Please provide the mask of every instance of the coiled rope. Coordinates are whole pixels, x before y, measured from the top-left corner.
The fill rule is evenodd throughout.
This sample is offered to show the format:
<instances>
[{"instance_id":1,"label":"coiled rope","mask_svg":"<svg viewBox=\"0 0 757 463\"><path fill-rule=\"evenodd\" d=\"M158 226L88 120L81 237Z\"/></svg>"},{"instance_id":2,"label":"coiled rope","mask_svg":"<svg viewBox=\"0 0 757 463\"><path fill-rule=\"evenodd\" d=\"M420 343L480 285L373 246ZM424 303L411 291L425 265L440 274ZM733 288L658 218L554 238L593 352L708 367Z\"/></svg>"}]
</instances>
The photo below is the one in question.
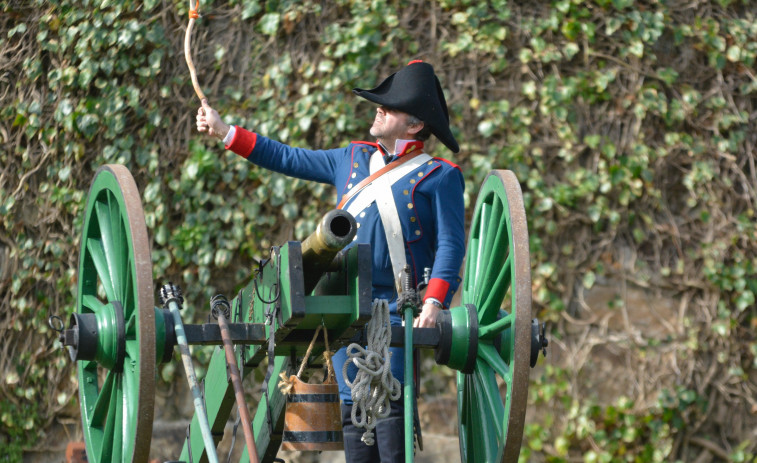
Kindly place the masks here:
<instances>
[{"instance_id":1,"label":"coiled rope","mask_svg":"<svg viewBox=\"0 0 757 463\"><path fill-rule=\"evenodd\" d=\"M350 344L346 350L348 360L344 365L342 372L347 385L351 387L351 396L353 403L351 419L354 426L366 429L361 439L366 445L374 445L375 441L373 432L379 419L387 417L390 412L390 400L396 400L400 398L402 393L400 382L392 376L389 348L391 340L391 332L388 303L386 299L374 299L372 307L372 317L367 326L367 349L356 343ZM350 363L354 364L358 369L354 382L350 382L347 373L347 368Z\"/></svg>"}]
</instances>

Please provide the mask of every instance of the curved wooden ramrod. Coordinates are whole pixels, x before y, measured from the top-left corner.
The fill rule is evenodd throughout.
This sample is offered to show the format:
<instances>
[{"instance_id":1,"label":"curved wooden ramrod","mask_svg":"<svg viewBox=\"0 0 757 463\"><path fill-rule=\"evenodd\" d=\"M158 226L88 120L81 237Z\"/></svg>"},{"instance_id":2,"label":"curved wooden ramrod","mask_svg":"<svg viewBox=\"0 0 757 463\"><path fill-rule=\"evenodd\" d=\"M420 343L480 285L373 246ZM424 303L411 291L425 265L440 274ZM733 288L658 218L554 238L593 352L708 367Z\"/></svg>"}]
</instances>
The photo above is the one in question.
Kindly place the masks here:
<instances>
[{"instance_id":1,"label":"curved wooden ramrod","mask_svg":"<svg viewBox=\"0 0 757 463\"><path fill-rule=\"evenodd\" d=\"M189 71L194 90L201 102L207 102L207 98L200 87L197 77L196 72L191 53L191 37L194 24L196 19L199 18L199 0L195 2L189 0L189 20L185 35L184 44L184 50L185 58Z\"/></svg>"}]
</instances>

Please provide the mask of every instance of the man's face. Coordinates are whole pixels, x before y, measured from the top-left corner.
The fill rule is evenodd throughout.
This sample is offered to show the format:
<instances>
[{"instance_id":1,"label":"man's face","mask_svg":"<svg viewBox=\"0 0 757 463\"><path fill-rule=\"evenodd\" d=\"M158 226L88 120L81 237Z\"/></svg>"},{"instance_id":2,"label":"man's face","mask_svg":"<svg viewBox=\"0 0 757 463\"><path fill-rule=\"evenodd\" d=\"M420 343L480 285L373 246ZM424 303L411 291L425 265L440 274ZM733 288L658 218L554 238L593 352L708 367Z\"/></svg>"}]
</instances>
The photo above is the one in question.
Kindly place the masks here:
<instances>
[{"instance_id":1,"label":"man's face","mask_svg":"<svg viewBox=\"0 0 757 463\"><path fill-rule=\"evenodd\" d=\"M384 140L388 141L407 138L408 127L408 114L400 111L388 108L384 106L380 106L377 110L373 124L370 130L370 135L380 140Z\"/></svg>"}]
</instances>

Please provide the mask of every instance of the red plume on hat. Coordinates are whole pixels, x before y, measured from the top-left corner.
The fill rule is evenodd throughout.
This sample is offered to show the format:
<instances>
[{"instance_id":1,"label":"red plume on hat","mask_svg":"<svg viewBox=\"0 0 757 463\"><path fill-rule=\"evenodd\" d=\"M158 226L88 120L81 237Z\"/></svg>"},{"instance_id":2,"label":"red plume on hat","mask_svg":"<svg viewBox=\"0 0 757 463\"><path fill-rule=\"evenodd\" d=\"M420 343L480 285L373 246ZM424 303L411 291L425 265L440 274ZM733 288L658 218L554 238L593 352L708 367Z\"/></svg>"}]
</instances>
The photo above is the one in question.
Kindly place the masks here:
<instances>
[{"instance_id":1,"label":"red plume on hat","mask_svg":"<svg viewBox=\"0 0 757 463\"><path fill-rule=\"evenodd\" d=\"M352 91L357 95L378 104L407 113L420 119L442 143L455 153L459 152L459 146L449 128L449 116L445 98L439 81L431 65L419 60L411 62L405 67L388 77L376 87L370 90L356 88Z\"/></svg>"}]
</instances>

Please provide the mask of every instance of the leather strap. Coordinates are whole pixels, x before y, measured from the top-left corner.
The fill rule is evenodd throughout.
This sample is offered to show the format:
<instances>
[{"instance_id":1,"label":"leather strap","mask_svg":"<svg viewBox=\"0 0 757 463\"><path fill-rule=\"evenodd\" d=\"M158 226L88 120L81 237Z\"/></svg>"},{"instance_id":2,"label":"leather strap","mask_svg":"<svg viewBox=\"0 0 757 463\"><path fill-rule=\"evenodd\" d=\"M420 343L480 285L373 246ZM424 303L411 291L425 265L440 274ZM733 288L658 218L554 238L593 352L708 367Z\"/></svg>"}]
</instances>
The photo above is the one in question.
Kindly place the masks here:
<instances>
[{"instance_id":1,"label":"leather strap","mask_svg":"<svg viewBox=\"0 0 757 463\"><path fill-rule=\"evenodd\" d=\"M360 191L370 184L377 178L386 173L398 167L420 155L423 154L423 150L417 149L400 157L399 159L392 162L363 180L351 190L343 196L337 207L338 209L342 209L345 204Z\"/></svg>"}]
</instances>

